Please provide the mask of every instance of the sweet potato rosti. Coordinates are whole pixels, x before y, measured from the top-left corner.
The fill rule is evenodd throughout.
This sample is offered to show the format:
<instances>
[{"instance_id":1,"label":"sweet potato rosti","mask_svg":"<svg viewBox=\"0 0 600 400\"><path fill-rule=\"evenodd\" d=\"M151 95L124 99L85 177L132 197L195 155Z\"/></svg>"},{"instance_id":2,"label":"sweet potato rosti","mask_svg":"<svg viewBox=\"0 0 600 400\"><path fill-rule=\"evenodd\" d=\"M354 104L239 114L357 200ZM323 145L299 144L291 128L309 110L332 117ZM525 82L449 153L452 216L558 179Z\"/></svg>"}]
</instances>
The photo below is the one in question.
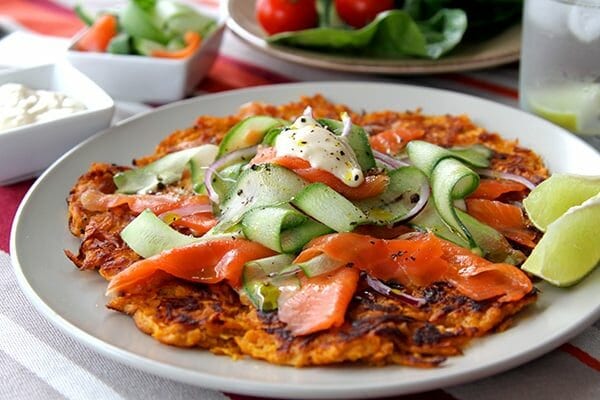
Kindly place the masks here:
<instances>
[{"instance_id":1,"label":"sweet potato rosti","mask_svg":"<svg viewBox=\"0 0 600 400\"><path fill-rule=\"evenodd\" d=\"M163 343L183 347L198 347L235 358L249 356L277 364L304 366L357 362L372 365L397 364L420 367L435 367L449 356L459 355L470 339L506 329L519 311L536 300L537 294L533 288L516 300L501 301L497 296L475 301L447 279L421 285L385 281L386 286L402 295L388 295L374 289L366 270L362 268L341 325L305 334L296 334L272 311L260 311L228 281L209 284L186 281L159 270L143 282L119 291L108 301L108 307L132 316L139 329ZM466 116L426 116L418 110L405 112L383 111L360 113L317 96L302 98L297 102L277 106L258 103L246 104L234 115L226 117L200 116L193 127L172 133L159 144L153 154L135 160L135 167L145 166L167 154L206 143L218 143L233 126L247 116L267 115L292 121L309 106L316 117L337 119L346 111L354 124L362 126L370 136L371 147L380 151L401 151L409 140L419 139L445 147L481 144L493 150L490 169L520 175L537 184L547 177L547 170L536 154L477 126ZM67 255L78 268L97 270L108 281L141 259L121 238L121 231L140 213L125 203L105 209L95 209L86 204L88 193L114 194L116 187L112 177L131 168L97 163L76 182L68 197L70 231L82 240L78 255L67 251ZM189 173L184 173L183 178L175 183L160 186L151 196L163 196L180 205L196 196ZM388 239L413 230L407 226L363 228L356 231ZM185 234L198 234L194 224L173 224L174 228ZM516 242L515 247L526 252L527 248Z\"/></svg>"}]
</instances>

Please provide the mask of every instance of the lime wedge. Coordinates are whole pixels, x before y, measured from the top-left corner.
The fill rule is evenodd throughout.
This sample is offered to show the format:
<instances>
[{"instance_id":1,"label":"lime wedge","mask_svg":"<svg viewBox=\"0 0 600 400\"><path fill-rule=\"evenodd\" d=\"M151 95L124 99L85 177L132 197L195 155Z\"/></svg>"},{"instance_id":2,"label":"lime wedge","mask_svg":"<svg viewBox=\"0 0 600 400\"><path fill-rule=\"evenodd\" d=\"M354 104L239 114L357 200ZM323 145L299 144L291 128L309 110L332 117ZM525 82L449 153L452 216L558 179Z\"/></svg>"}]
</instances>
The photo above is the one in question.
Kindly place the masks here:
<instances>
[{"instance_id":1,"label":"lime wedge","mask_svg":"<svg viewBox=\"0 0 600 400\"><path fill-rule=\"evenodd\" d=\"M528 95L528 104L532 112L554 123L574 132L582 134L600 134L600 84L596 83L567 83L561 86L549 87L542 89L532 89Z\"/></svg>"},{"instance_id":2,"label":"lime wedge","mask_svg":"<svg viewBox=\"0 0 600 400\"><path fill-rule=\"evenodd\" d=\"M582 279L596 267L600 260L600 193L580 205L573 207L549 225L545 234L522 266L522 269L543 279L554 285L563 287L573 285Z\"/></svg>"},{"instance_id":3,"label":"lime wedge","mask_svg":"<svg viewBox=\"0 0 600 400\"><path fill-rule=\"evenodd\" d=\"M523 203L525 209L532 223L541 231L546 231L547 226L565 213L569 208L579 205L599 193L600 193L600 176L595 177L561 174L554 174L535 188L530 193Z\"/></svg>"}]
</instances>

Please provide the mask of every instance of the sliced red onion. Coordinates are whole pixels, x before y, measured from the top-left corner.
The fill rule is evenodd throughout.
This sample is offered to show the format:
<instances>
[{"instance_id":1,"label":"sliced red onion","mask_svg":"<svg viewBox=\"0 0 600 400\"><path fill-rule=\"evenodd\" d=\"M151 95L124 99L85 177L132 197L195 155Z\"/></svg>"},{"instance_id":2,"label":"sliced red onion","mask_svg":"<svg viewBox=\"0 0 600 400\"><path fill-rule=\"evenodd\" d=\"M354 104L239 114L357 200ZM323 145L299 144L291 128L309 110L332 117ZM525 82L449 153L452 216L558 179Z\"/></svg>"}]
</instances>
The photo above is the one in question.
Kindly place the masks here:
<instances>
[{"instance_id":1,"label":"sliced red onion","mask_svg":"<svg viewBox=\"0 0 600 400\"><path fill-rule=\"evenodd\" d=\"M396 239L405 240L412 240L416 238L420 237L424 235L424 232L420 231L411 231L413 232L408 232L404 234L397 237Z\"/></svg>"},{"instance_id":2,"label":"sliced red onion","mask_svg":"<svg viewBox=\"0 0 600 400\"><path fill-rule=\"evenodd\" d=\"M429 199L430 195L430 188L428 184L423 184L420 189L419 198L418 202L414 206L402 219L403 220L396 222L398 223L405 222L411 219L421 212L425 207Z\"/></svg>"},{"instance_id":3,"label":"sliced red onion","mask_svg":"<svg viewBox=\"0 0 600 400\"><path fill-rule=\"evenodd\" d=\"M406 166L411 165L403 161L397 159L391 156L381 152L374 150L373 149L373 154L375 159L379 161L389 168L391 169L395 169L399 168L403 166Z\"/></svg>"},{"instance_id":4,"label":"sliced red onion","mask_svg":"<svg viewBox=\"0 0 600 400\"><path fill-rule=\"evenodd\" d=\"M212 206L209 204L193 204L164 212L157 217L164 220L164 218L170 215L175 215L178 217L182 217L196 214L205 213L212 213Z\"/></svg>"},{"instance_id":5,"label":"sliced red onion","mask_svg":"<svg viewBox=\"0 0 600 400\"><path fill-rule=\"evenodd\" d=\"M301 271L301 268L297 265L292 264L288 267L284 268L282 271L276 272L271 273L267 275L270 278L278 277L279 278L287 277L292 276Z\"/></svg>"},{"instance_id":6,"label":"sliced red onion","mask_svg":"<svg viewBox=\"0 0 600 400\"><path fill-rule=\"evenodd\" d=\"M478 169L477 171L480 175L484 176L491 177L498 179L502 179L514 181L522 184L530 190L532 190L537 186L533 182L521 176L515 174L503 172L496 171L489 169Z\"/></svg>"},{"instance_id":7,"label":"sliced red onion","mask_svg":"<svg viewBox=\"0 0 600 400\"><path fill-rule=\"evenodd\" d=\"M312 119L313 119L312 107L307 105L303 112L303 116L308 117Z\"/></svg>"},{"instance_id":8,"label":"sliced red onion","mask_svg":"<svg viewBox=\"0 0 600 400\"><path fill-rule=\"evenodd\" d=\"M411 306L420 307L426 304L428 302L422 298L418 298L407 294L397 289L392 288L388 286L378 279L373 278L369 275L366 275L366 280L368 285L374 290L380 294L396 298Z\"/></svg>"},{"instance_id":9,"label":"sliced red onion","mask_svg":"<svg viewBox=\"0 0 600 400\"><path fill-rule=\"evenodd\" d=\"M341 113L341 118L343 123L343 127L342 132L340 136L342 137L346 137L350 134L352 127L352 122L350 116L345 112Z\"/></svg>"},{"instance_id":10,"label":"sliced red onion","mask_svg":"<svg viewBox=\"0 0 600 400\"><path fill-rule=\"evenodd\" d=\"M241 160L250 160L257 152L258 145L234 151L225 155L217 160L207 168L204 178L204 183L210 200L218 204L220 201L219 197L212 184L214 174L220 169Z\"/></svg>"}]
</instances>

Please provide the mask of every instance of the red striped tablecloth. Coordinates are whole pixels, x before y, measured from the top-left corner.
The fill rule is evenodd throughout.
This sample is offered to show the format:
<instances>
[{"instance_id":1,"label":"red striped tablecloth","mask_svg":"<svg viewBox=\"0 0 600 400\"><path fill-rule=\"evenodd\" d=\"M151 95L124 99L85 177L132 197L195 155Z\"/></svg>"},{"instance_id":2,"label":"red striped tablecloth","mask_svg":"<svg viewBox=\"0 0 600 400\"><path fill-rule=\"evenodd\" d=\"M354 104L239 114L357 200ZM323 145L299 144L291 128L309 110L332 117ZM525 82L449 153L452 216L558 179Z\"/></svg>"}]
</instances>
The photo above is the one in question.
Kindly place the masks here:
<instances>
[{"instance_id":1,"label":"red striped tablecloth","mask_svg":"<svg viewBox=\"0 0 600 400\"><path fill-rule=\"evenodd\" d=\"M57 398L80 399L218 399L249 400L247 396L215 392L153 376L119 364L84 347L49 324L33 309L19 289L12 271L8 254L9 231L16 208L33 181L28 181L0 188L0 399L52 399ZM423 77L368 77L344 73L336 73L301 66L274 59L251 48L227 31L220 54L208 76L198 87L198 95L259 85L309 80L381 80L448 89L472 94L516 107L518 98L518 65L514 64L484 71L447 74ZM467 384L418 394L396 397L402 399L439 400L456 399L465 400L488 399L600 399L600 320L579 336L538 360L497 376ZM82 27L67 5L75 2L70 0L1 0L0 17L9 17L31 30L48 35L68 37ZM218 7L218 0L196 0L208 7ZM109 0L92 0L84 2L97 5L115 3Z\"/></svg>"}]
</instances>

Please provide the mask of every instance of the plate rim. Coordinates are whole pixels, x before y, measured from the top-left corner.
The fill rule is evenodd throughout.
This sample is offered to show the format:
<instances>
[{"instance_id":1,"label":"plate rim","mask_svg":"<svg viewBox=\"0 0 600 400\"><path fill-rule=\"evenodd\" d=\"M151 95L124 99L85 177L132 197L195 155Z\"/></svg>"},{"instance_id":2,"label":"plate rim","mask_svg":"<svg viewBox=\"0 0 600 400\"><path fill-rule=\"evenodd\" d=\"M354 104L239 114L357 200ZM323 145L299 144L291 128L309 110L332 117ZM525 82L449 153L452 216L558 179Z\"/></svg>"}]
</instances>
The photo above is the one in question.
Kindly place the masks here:
<instances>
[{"instance_id":1,"label":"plate rim","mask_svg":"<svg viewBox=\"0 0 600 400\"><path fill-rule=\"evenodd\" d=\"M585 329L600 317L600 304L576 324L570 326L546 341L514 357L465 371L460 371L403 389L394 384L383 388L366 387L363 383L359 387L363 389L367 388L371 393L349 393L347 389L331 386L320 386L317 392L314 388L304 388L289 394L290 384L256 382L241 378L224 378L199 371L189 371L188 369L152 359L108 343L76 326L57 313L38 295L26 276L19 260L16 239L23 214L36 192L69 155L77 152L88 143L120 126L129 124L157 112L168 112L169 109L182 107L193 103L209 101L216 97L229 97L234 98L242 94L258 93L270 87L277 92L292 88L306 88L315 91L318 86L346 86L365 87L362 85L406 87L432 93L443 92L466 97L479 102L487 103L520 112L520 110L486 99L471 95L453 91L412 85L356 81L329 81L327 82L303 82L247 88L197 97L169 104L148 112L133 116L110 128L97 133L73 148L52 164L32 186L21 202L15 215L10 234L10 257L19 285L35 308L48 320L66 334L92 349L120 362L144 371L178 381L220 391L249 395L285 398L333 398L342 394L349 397L362 398L411 393L469 382L502 372L538 357L567 341ZM570 140L575 140L588 147L594 149L579 137L571 135L562 129L558 129L561 135L568 135ZM534 116L528 115L549 124L556 129L553 125Z\"/></svg>"},{"instance_id":2,"label":"plate rim","mask_svg":"<svg viewBox=\"0 0 600 400\"><path fill-rule=\"evenodd\" d=\"M272 45L246 29L242 23L234 18L234 14L230 12L230 8L237 0L227 0L226 9L229 16L227 23L228 28L239 38L253 47L270 55L289 62L328 70L368 74L401 75L418 75L473 71L513 63L520 59L521 44L513 51L507 51L499 53L493 56L474 58L465 65L465 59L454 60L450 59L431 60L425 59L410 59L407 64L401 65L408 60L399 59L396 64L387 59L383 64L360 63L360 59L353 59L346 62L337 62L331 59L318 57L320 53L304 49L290 49L284 46ZM507 28L511 30L515 26Z\"/></svg>"}]
</instances>

